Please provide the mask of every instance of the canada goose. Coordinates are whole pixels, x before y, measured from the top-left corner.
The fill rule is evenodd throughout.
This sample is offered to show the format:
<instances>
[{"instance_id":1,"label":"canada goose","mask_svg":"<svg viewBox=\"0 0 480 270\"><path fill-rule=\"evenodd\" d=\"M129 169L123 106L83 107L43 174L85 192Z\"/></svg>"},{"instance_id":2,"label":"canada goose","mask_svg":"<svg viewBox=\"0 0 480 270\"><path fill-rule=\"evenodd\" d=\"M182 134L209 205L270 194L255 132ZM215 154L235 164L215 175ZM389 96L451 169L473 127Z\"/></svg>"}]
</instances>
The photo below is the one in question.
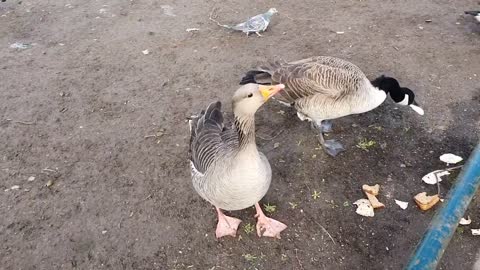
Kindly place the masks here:
<instances>
[{"instance_id":1,"label":"canada goose","mask_svg":"<svg viewBox=\"0 0 480 270\"><path fill-rule=\"evenodd\" d=\"M474 16L475 19L479 22L480 22L480 11L465 11L465 14L468 14Z\"/></svg>"},{"instance_id":2,"label":"canada goose","mask_svg":"<svg viewBox=\"0 0 480 270\"><path fill-rule=\"evenodd\" d=\"M258 202L263 198L269 188L271 180L271 167L266 157L257 150L255 139L255 128L254 117L255 113L267 100L285 87L283 84L266 86L255 84L246 84L239 88L235 93L232 100L234 117L233 124L229 127L224 126L220 102L211 103L206 110L201 112L199 116L193 118L189 121L191 134L190 145L190 161L193 185L198 194L216 207L218 218L216 233L217 238L228 235L234 236L241 220L224 215L221 209L230 211L243 209L255 205L257 213L257 236L280 237L280 232L286 228L285 224L265 216Z\"/></svg>"},{"instance_id":3,"label":"canada goose","mask_svg":"<svg viewBox=\"0 0 480 270\"><path fill-rule=\"evenodd\" d=\"M329 120L352 114L357 114L369 111L379 106L386 99L387 93L398 105L408 105L419 114L424 115L423 111L414 100L415 96L411 90L400 86L396 79L390 77L380 76L371 82L356 65L341 59L325 56L319 56L288 63L277 61L257 68L248 72L239 84L255 82L278 83L285 84L286 88L281 94L281 98L274 98L295 108L300 119L312 121L313 126L319 130L319 140L329 155L335 156L345 148L335 140L324 140L323 133L331 131L331 124Z\"/></svg>"}]
</instances>

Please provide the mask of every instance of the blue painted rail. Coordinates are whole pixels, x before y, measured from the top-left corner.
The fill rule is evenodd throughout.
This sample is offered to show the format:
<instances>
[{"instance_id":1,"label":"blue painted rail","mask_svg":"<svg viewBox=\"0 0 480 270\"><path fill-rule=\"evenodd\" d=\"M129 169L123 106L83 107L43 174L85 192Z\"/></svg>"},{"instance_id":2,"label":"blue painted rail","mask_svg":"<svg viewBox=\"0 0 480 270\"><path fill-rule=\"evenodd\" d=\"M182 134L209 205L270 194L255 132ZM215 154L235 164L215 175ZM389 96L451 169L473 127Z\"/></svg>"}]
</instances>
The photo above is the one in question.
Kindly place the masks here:
<instances>
[{"instance_id":1,"label":"blue painted rail","mask_svg":"<svg viewBox=\"0 0 480 270\"><path fill-rule=\"evenodd\" d=\"M421 242L414 253L405 269L408 270L434 270L441 258L458 225L459 220L462 218L472 198L476 192L480 184L480 143L476 148L465 165L455 185L448 194L444 204L431 221L430 225Z\"/></svg>"}]
</instances>

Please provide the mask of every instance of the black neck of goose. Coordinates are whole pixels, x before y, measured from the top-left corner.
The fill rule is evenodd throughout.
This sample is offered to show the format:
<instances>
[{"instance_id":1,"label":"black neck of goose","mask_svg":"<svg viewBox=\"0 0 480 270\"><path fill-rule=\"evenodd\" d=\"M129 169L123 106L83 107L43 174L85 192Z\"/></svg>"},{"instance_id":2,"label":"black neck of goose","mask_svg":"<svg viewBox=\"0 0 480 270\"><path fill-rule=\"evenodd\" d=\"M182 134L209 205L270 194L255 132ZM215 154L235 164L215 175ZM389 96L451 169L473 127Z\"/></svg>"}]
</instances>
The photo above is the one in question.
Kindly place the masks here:
<instances>
[{"instance_id":1,"label":"black neck of goose","mask_svg":"<svg viewBox=\"0 0 480 270\"><path fill-rule=\"evenodd\" d=\"M250 116L235 116L235 118L234 125L238 135L239 142L239 146L242 150L243 149L250 147L255 147L256 149L255 136L255 125L254 116L252 115Z\"/></svg>"}]
</instances>

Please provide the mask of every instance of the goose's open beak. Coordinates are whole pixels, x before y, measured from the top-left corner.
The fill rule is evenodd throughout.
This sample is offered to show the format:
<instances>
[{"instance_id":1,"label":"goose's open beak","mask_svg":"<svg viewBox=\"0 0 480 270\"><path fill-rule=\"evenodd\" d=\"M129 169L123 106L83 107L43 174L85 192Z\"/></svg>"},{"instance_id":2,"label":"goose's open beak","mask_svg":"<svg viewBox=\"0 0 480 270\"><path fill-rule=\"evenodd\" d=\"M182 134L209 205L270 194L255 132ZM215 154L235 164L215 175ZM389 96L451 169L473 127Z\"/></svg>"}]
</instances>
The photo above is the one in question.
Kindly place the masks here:
<instances>
[{"instance_id":1,"label":"goose's open beak","mask_svg":"<svg viewBox=\"0 0 480 270\"><path fill-rule=\"evenodd\" d=\"M424 115L424 110L419 106L418 105L414 100L413 103L409 105L414 111L421 115Z\"/></svg>"},{"instance_id":2,"label":"goose's open beak","mask_svg":"<svg viewBox=\"0 0 480 270\"><path fill-rule=\"evenodd\" d=\"M259 85L259 89L265 101L266 101L280 91L285 88L285 85L283 84L278 84L276 85Z\"/></svg>"}]
</instances>

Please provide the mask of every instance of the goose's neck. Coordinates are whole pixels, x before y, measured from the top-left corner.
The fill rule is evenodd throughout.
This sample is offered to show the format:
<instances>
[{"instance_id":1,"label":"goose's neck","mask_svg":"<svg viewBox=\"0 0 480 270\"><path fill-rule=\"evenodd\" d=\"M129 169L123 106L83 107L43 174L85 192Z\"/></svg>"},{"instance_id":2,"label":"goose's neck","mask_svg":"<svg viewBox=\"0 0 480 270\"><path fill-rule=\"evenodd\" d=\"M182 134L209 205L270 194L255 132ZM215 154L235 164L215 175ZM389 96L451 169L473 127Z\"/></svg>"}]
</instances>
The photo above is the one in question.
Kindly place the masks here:
<instances>
[{"instance_id":1,"label":"goose's neck","mask_svg":"<svg viewBox=\"0 0 480 270\"><path fill-rule=\"evenodd\" d=\"M256 150L255 135L255 126L254 115L235 115L234 125L238 135L239 141L239 146L241 150L249 149Z\"/></svg>"}]
</instances>

